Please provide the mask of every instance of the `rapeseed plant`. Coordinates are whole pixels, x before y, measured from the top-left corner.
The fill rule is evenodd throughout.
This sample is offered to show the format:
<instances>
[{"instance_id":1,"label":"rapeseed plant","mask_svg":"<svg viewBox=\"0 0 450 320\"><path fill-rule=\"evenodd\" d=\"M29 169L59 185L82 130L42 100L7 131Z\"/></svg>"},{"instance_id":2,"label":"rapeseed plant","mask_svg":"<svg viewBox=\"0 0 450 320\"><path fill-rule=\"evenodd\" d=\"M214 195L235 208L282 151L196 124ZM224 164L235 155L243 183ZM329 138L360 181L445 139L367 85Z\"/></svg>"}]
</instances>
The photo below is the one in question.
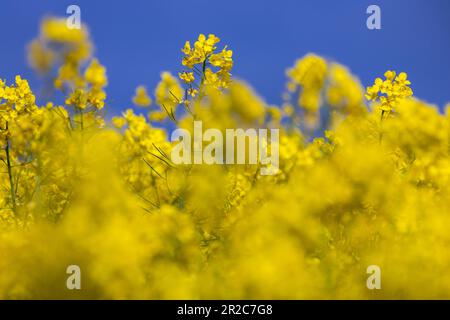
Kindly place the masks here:
<instances>
[{"instance_id":1,"label":"rapeseed plant","mask_svg":"<svg viewBox=\"0 0 450 320\"><path fill-rule=\"evenodd\" d=\"M131 101L149 114L140 114L128 109L106 124L101 109L107 108L105 88L108 82L106 70L92 55L92 46L86 26L79 30L66 29L65 20L49 18L42 22L40 36L29 45L29 64L66 96L64 104L49 103L39 106L26 80L18 76L11 85L0 79L0 136L2 165L0 191L0 298L68 298L117 299L222 298L267 299L280 298L359 299L448 298L450 256L448 252L450 212L450 115L414 97L406 73L387 72L365 91L356 77L345 66L310 53L287 70L288 88L283 107L269 105L247 84L231 77L232 51L225 47L218 52L219 37L200 35L192 47L189 41L183 46L179 78L165 71L151 98L145 86L138 86ZM204 128L216 128L222 132L229 128L276 128L280 129L279 172L275 175L260 175L260 165L175 165L169 156L174 145L169 139L166 122L171 120L176 126L192 131L194 121L202 121ZM82 290L68 290L65 286L67 265L79 264L82 274ZM367 290L365 269L370 265L380 265L383 277L381 290ZM363 97L373 102L368 107Z\"/></svg>"}]
</instances>

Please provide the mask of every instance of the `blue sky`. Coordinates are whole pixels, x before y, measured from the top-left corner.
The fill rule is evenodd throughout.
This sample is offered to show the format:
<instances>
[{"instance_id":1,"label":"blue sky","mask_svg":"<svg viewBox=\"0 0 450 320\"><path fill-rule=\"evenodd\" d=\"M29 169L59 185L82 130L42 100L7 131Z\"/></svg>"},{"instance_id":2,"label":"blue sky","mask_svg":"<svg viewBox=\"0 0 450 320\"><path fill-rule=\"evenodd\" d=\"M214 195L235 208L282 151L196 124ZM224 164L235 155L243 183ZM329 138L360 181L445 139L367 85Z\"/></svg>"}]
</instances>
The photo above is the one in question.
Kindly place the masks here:
<instances>
[{"instance_id":1,"label":"blue sky","mask_svg":"<svg viewBox=\"0 0 450 320\"><path fill-rule=\"evenodd\" d=\"M25 46L37 33L40 20L46 15L64 16L68 4L80 5L82 22L88 24L96 49L96 55L107 68L109 77L108 100L116 113L131 106L131 98L137 85L144 84L152 91L159 79L161 70L180 71L181 48L186 40L195 40L199 33L214 33L234 51L235 66L233 70L234 75L249 82L266 101L273 104L280 104L285 82L285 69L292 65L296 59L309 52L313 52L347 65L360 79L364 86L371 84L374 78L388 69L407 72L412 82L415 96L443 107L450 99L450 0L392 0L386 1L370 0L307 0L279 0L275 1L231 0L222 1L204 0L130 0L126 1L44 0L37 1L21 0L0 0L0 19L3 31L0 43L0 77L11 81L15 74L20 74L30 79L33 88L39 88L39 81L26 64ZM382 29L371 31L366 28L366 8L371 4L380 5Z\"/></svg>"}]
</instances>

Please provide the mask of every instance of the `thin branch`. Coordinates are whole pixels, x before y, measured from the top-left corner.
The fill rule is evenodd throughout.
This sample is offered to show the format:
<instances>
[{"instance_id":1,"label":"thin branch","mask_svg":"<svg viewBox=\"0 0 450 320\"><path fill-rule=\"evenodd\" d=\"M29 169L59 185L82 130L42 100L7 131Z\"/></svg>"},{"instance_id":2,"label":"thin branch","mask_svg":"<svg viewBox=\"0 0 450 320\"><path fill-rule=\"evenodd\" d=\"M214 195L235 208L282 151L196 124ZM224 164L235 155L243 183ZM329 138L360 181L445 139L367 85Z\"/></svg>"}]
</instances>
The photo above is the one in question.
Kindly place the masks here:
<instances>
[{"instance_id":1,"label":"thin branch","mask_svg":"<svg viewBox=\"0 0 450 320\"><path fill-rule=\"evenodd\" d=\"M150 163L143 158L141 159L154 171L157 175L163 179L165 178L158 172L154 169Z\"/></svg>"}]
</instances>

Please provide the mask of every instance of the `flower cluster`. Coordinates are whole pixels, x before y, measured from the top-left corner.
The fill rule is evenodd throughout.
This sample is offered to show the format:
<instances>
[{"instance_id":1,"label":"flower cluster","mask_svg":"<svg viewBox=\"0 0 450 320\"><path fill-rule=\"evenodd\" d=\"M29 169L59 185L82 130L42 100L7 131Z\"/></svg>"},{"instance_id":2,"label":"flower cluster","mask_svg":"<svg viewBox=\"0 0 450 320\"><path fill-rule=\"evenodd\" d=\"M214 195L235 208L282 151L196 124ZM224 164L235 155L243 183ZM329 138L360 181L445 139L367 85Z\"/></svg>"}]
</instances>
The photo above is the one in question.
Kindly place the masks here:
<instances>
[{"instance_id":1,"label":"flower cluster","mask_svg":"<svg viewBox=\"0 0 450 320\"><path fill-rule=\"evenodd\" d=\"M291 67L287 72L289 78L289 82L287 86L289 91L294 92L299 86L302 90L297 103L309 112L313 112L317 111L321 103L320 91L324 83L326 77L327 67L326 61L321 57L311 54L301 59L298 60L292 69Z\"/></svg>"},{"instance_id":2,"label":"flower cluster","mask_svg":"<svg viewBox=\"0 0 450 320\"><path fill-rule=\"evenodd\" d=\"M157 111L152 111L149 116L153 120L158 121L165 119L168 115L172 120L176 121L175 115L176 111L176 107L183 102L183 97L184 95L183 90L178 80L171 73L166 71L161 73L161 80L158 84L155 90L155 103L161 107L161 109Z\"/></svg>"},{"instance_id":3,"label":"flower cluster","mask_svg":"<svg viewBox=\"0 0 450 320\"><path fill-rule=\"evenodd\" d=\"M92 52L92 45L89 38L89 33L86 26L83 25L81 29L68 29L66 26L66 19L54 18L48 18L42 21L39 37L31 42L29 46L29 51L28 58L31 66L41 74L47 74L62 61L65 66L66 72L70 69L76 68L82 62L89 58ZM59 87L64 77L62 69L58 78L55 83Z\"/></svg>"},{"instance_id":4,"label":"flower cluster","mask_svg":"<svg viewBox=\"0 0 450 320\"><path fill-rule=\"evenodd\" d=\"M106 70L98 61L97 59L93 59L85 71L83 79L84 85L75 88L71 95L66 100L66 105L71 105L83 111L91 105L96 110L101 110L104 106L104 102L106 98L106 94L103 88L107 85Z\"/></svg>"},{"instance_id":5,"label":"flower cluster","mask_svg":"<svg viewBox=\"0 0 450 320\"><path fill-rule=\"evenodd\" d=\"M193 97L197 95L199 90L202 86L210 86L219 89L228 88L230 81L230 72L233 66L232 56L233 52L225 47L219 53L216 46L220 39L211 33L207 38L204 34L200 34L197 40L192 48L189 41L186 41L182 51L185 55L182 60L182 64L191 71L179 72L180 79L188 86L187 93ZM194 73L200 77L200 84L195 85L195 78ZM217 68L216 73L211 67Z\"/></svg>"},{"instance_id":6,"label":"flower cluster","mask_svg":"<svg viewBox=\"0 0 450 320\"><path fill-rule=\"evenodd\" d=\"M148 107L151 105L152 101L147 92L147 91L146 87L141 85L136 88L135 95L132 100L135 105L137 106L144 107Z\"/></svg>"},{"instance_id":7,"label":"flower cluster","mask_svg":"<svg viewBox=\"0 0 450 320\"><path fill-rule=\"evenodd\" d=\"M29 86L28 81L23 79L18 75L15 79L15 84L10 86L6 85L5 81L0 79L0 103L3 99L4 101L1 105L0 113L1 111L1 119L7 121L15 118L22 113L34 111L36 108L35 101L36 99Z\"/></svg>"},{"instance_id":8,"label":"flower cluster","mask_svg":"<svg viewBox=\"0 0 450 320\"><path fill-rule=\"evenodd\" d=\"M66 97L65 104L72 108L60 115L67 120L71 128L78 128L83 127L85 121L94 121L94 125L103 125L104 121L98 113L105 105L106 95L105 88L107 84L106 68L96 58L92 57L92 45L87 27L83 25L78 29L69 29L66 25L66 19L55 18L51 17L43 20L41 26L40 34L29 46L29 62L32 67L43 76L45 80L50 82L55 89L61 91Z\"/></svg>"},{"instance_id":9,"label":"flower cluster","mask_svg":"<svg viewBox=\"0 0 450 320\"><path fill-rule=\"evenodd\" d=\"M328 77L329 85L326 92L327 103L334 109L342 110L344 113L349 114L359 112L364 108L363 99L362 87L358 80L350 73L348 69L341 65L336 63L332 63L329 69L329 73Z\"/></svg>"},{"instance_id":10,"label":"flower cluster","mask_svg":"<svg viewBox=\"0 0 450 320\"><path fill-rule=\"evenodd\" d=\"M395 71L389 71L384 72L385 81L380 78L376 78L373 86L368 86L366 92L365 96L368 100L375 101L379 101L381 105L380 108L383 114L386 113L388 114L395 110L401 100L405 98L411 97L413 93L409 85L412 83L407 79L407 75L405 72L401 72L397 76Z\"/></svg>"},{"instance_id":11,"label":"flower cluster","mask_svg":"<svg viewBox=\"0 0 450 320\"><path fill-rule=\"evenodd\" d=\"M287 70L288 81L287 86L288 92L284 94L286 102L284 107L286 115L291 118L295 124L301 126L307 131L322 132L328 128L333 126L347 116L352 114L363 113L366 109L363 100L362 86L357 78L344 66L332 61L328 61L321 57L313 54L308 54L297 61L293 67ZM292 112L297 108L299 112L295 114ZM295 95L298 95L297 100Z\"/></svg>"}]
</instances>

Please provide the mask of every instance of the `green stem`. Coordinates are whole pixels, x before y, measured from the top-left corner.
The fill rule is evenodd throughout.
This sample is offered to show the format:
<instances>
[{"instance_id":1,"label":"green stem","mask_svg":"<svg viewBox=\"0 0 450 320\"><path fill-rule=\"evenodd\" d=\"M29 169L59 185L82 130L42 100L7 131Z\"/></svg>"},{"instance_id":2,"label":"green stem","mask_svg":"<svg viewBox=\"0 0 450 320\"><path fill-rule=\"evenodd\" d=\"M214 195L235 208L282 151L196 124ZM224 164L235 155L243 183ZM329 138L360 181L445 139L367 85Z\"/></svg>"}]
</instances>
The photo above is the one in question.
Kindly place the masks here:
<instances>
[{"instance_id":1,"label":"green stem","mask_svg":"<svg viewBox=\"0 0 450 320\"><path fill-rule=\"evenodd\" d=\"M383 137L383 133L382 129L383 119L384 119L383 117L385 113L385 111L383 110L381 111L380 126L379 142L380 146L381 145Z\"/></svg>"},{"instance_id":2,"label":"green stem","mask_svg":"<svg viewBox=\"0 0 450 320\"><path fill-rule=\"evenodd\" d=\"M10 189L12 204L14 215L16 212L16 197L15 193L14 182L12 173L12 169L10 156L10 152L9 141L7 137L6 139L6 143L5 148L7 167L10 185Z\"/></svg>"},{"instance_id":3,"label":"green stem","mask_svg":"<svg viewBox=\"0 0 450 320\"><path fill-rule=\"evenodd\" d=\"M208 58L208 55L203 62L202 67L202 75L201 79L200 90L203 86L203 84L205 80L205 76L206 66Z\"/></svg>"},{"instance_id":4,"label":"green stem","mask_svg":"<svg viewBox=\"0 0 450 320\"><path fill-rule=\"evenodd\" d=\"M84 130L83 115L83 111L82 109L78 110L80 111L80 122L82 132Z\"/></svg>"}]
</instances>

